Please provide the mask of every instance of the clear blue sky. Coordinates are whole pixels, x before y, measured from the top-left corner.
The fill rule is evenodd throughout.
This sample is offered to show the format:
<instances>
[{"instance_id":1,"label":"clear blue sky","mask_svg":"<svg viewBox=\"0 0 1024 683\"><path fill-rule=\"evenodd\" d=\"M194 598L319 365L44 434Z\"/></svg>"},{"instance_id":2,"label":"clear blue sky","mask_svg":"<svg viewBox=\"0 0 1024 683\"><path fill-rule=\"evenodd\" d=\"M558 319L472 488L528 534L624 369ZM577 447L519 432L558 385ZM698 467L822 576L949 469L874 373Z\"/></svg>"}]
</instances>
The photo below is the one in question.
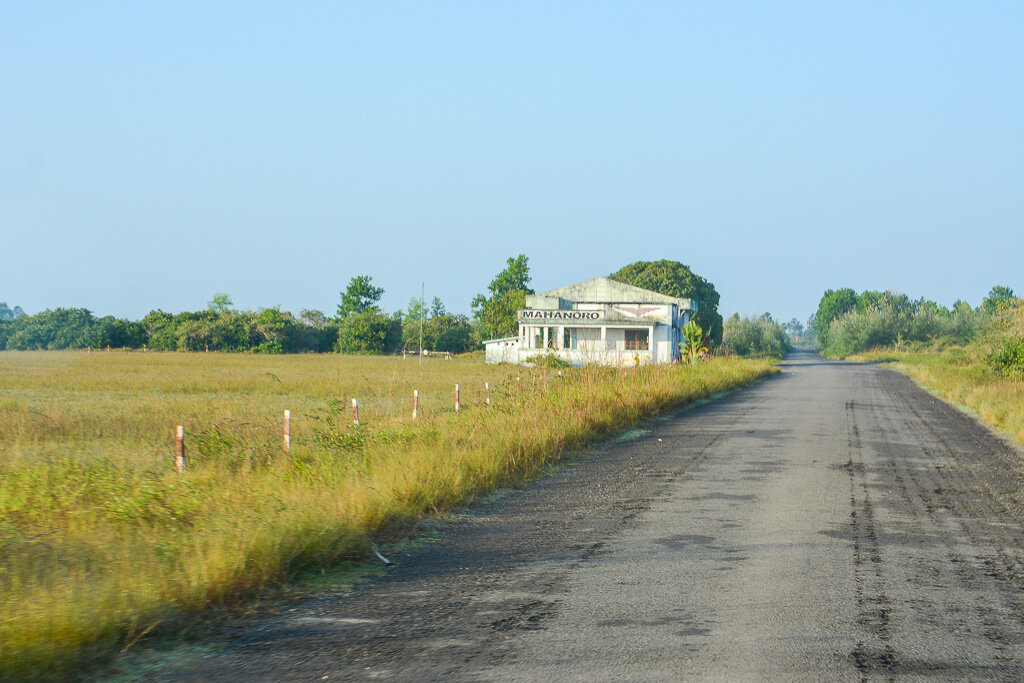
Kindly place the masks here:
<instances>
[{"instance_id":1,"label":"clear blue sky","mask_svg":"<svg viewBox=\"0 0 1024 683\"><path fill-rule=\"evenodd\" d=\"M535 289L544 290L609 273L634 260L677 259L717 284L723 313L769 311L781 319L808 318L825 287L890 288L950 304L961 296L976 305L994 283L1024 291L1024 3L1020 2L220 2L54 2L0 1L0 300L33 312L66 305L136 319L155 308L174 311L201 309L216 291L229 292L238 308L333 309L351 276L368 273L385 290L384 308L402 309L421 287L462 313L512 254L528 254Z\"/></svg>"}]
</instances>

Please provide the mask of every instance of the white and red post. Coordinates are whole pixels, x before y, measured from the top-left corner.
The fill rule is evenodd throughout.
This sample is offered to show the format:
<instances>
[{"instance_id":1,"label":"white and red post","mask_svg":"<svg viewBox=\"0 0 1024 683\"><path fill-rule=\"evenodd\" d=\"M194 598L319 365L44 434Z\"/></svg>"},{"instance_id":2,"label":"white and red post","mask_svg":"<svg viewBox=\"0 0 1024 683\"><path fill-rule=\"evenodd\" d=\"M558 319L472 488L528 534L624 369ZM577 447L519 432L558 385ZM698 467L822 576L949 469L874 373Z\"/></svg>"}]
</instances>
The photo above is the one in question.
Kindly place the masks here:
<instances>
[{"instance_id":1,"label":"white and red post","mask_svg":"<svg viewBox=\"0 0 1024 683\"><path fill-rule=\"evenodd\" d=\"M457 383L455 386L455 410L456 412L460 410L460 388Z\"/></svg>"},{"instance_id":2,"label":"white and red post","mask_svg":"<svg viewBox=\"0 0 1024 683\"><path fill-rule=\"evenodd\" d=\"M182 474L185 467L185 462L186 458L185 454L184 435L184 428L182 425L178 425L176 429L176 451L175 462L176 468L179 474Z\"/></svg>"},{"instance_id":3,"label":"white and red post","mask_svg":"<svg viewBox=\"0 0 1024 683\"><path fill-rule=\"evenodd\" d=\"M283 442L283 446L286 451L290 450L290 410L284 410Z\"/></svg>"},{"instance_id":4,"label":"white and red post","mask_svg":"<svg viewBox=\"0 0 1024 683\"><path fill-rule=\"evenodd\" d=\"M413 401L412 418L413 420L417 419L418 415L418 390L414 390L413 395Z\"/></svg>"},{"instance_id":5,"label":"white and red post","mask_svg":"<svg viewBox=\"0 0 1024 683\"><path fill-rule=\"evenodd\" d=\"M359 426L358 406L358 402L356 398L352 398L351 403L352 403L354 424Z\"/></svg>"}]
</instances>

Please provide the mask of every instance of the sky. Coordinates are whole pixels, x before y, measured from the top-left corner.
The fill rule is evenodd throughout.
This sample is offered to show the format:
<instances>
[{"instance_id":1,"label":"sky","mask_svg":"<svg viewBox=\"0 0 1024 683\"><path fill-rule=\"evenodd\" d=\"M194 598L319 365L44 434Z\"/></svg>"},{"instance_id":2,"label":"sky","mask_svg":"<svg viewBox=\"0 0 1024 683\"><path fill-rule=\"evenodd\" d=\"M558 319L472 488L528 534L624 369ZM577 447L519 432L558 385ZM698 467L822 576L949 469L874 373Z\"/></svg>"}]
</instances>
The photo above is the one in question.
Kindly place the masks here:
<instances>
[{"instance_id":1,"label":"sky","mask_svg":"<svg viewBox=\"0 0 1024 683\"><path fill-rule=\"evenodd\" d=\"M0 300L33 313L56 307L85 307L97 314L139 319L152 309L177 312L204 308L216 292L228 292L238 309L334 310L349 279L367 274L384 290L383 309L402 310L421 290L463 313L512 255L527 254L536 291L606 275L636 260L675 259L716 285L724 314L770 312L779 320L808 319L826 288L891 289L950 305L960 297L976 305L996 283L1024 292L1024 2L565 2L370 2L70 2L0 0Z\"/></svg>"}]
</instances>

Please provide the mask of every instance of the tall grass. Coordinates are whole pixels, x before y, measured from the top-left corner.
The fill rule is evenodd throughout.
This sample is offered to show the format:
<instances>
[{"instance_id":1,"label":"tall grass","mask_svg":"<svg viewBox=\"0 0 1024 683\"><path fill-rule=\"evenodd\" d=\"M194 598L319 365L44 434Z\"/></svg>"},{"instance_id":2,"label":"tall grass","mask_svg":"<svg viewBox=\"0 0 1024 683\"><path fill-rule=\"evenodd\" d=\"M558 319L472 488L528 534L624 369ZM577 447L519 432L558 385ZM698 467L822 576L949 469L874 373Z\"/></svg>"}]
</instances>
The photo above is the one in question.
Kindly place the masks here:
<instances>
[{"instance_id":1,"label":"tall grass","mask_svg":"<svg viewBox=\"0 0 1024 683\"><path fill-rule=\"evenodd\" d=\"M644 417L750 382L775 370L765 361L722 359L689 367L593 368L565 371L486 366L478 361L410 360L329 356L260 356L62 352L0 353L0 646L0 678L67 677L115 653L152 628L168 631L185 627L212 606L239 604L263 586L284 582L303 570L329 567L365 556L369 542L405 534L418 517L468 502L488 489L528 479L567 450L612 433ZM183 477L172 471L174 425L186 425L189 461ZM291 450L283 450L280 418L285 408L293 415ZM412 389L420 391L420 420L410 420ZM462 412L452 412L454 383L462 385ZM348 401L360 399L360 426L353 426ZM493 406L484 405L484 381L491 383Z\"/></svg>"}]
</instances>

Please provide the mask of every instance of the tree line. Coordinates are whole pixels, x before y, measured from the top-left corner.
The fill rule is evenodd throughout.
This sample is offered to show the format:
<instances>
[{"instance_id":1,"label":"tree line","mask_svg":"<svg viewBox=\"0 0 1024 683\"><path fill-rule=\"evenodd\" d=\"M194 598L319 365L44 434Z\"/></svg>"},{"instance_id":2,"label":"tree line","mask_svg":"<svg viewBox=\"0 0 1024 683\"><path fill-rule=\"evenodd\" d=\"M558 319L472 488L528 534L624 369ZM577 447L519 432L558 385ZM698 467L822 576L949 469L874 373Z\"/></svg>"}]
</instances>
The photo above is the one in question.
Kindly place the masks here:
<instances>
[{"instance_id":1,"label":"tree line","mask_svg":"<svg viewBox=\"0 0 1024 683\"><path fill-rule=\"evenodd\" d=\"M742 356L772 358L780 359L794 347L787 326L776 321L770 313L758 315L750 315L742 317L734 313L724 324L723 342L721 348L724 352Z\"/></svg>"},{"instance_id":2,"label":"tree line","mask_svg":"<svg viewBox=\"0 0 1024 683\"><path fill-rule=\"evenodd\" d=\"M877 348L940 348L953 345L961 346L984 342L993 365L1009 374L1024 373L1024 299L1018 298L1010 287L994 286L978 307L971 307L966 301L957 300L950 309L924 297L914 300L899 292L867 290L859 294L849 288L826 290L807 326L810 338L820 349L831 355L844 356Z\"/></svg>"},{"instance_id":3,"label":"tree line","mask_svg":"<svg viewBox=\"0 0 1024 683\"><path fill-rule=\"evenodd\" d=\"M385 290L375 284L371 275L355 275L342 292L334 316L318 310L303 310L297 315L276 307L251 311L234 309L230 295L217 292L204 310L176 313L154 310L138 321L109 316L97 317L85 308L58 308L28 316L20 307L0 303L0 350L122 348L173 351L213 351L275 353L328 352L381 354L421 348L431 351L459 353L481 347L483 340L517 335L517 311L525 306L525 296L533 293L528 258L522 254L507 259L506 265L471 303L472 316L449 312L439 297L427 302L413 297L405 310L388 313L379 306ZM718 311L719 295L714 285L677 261L635 262L611 274L610 278L672 296L698 300L698 311L694 317L703 328L708 346L722 343L722 318Z\"/></svg>"}]
</instances>

